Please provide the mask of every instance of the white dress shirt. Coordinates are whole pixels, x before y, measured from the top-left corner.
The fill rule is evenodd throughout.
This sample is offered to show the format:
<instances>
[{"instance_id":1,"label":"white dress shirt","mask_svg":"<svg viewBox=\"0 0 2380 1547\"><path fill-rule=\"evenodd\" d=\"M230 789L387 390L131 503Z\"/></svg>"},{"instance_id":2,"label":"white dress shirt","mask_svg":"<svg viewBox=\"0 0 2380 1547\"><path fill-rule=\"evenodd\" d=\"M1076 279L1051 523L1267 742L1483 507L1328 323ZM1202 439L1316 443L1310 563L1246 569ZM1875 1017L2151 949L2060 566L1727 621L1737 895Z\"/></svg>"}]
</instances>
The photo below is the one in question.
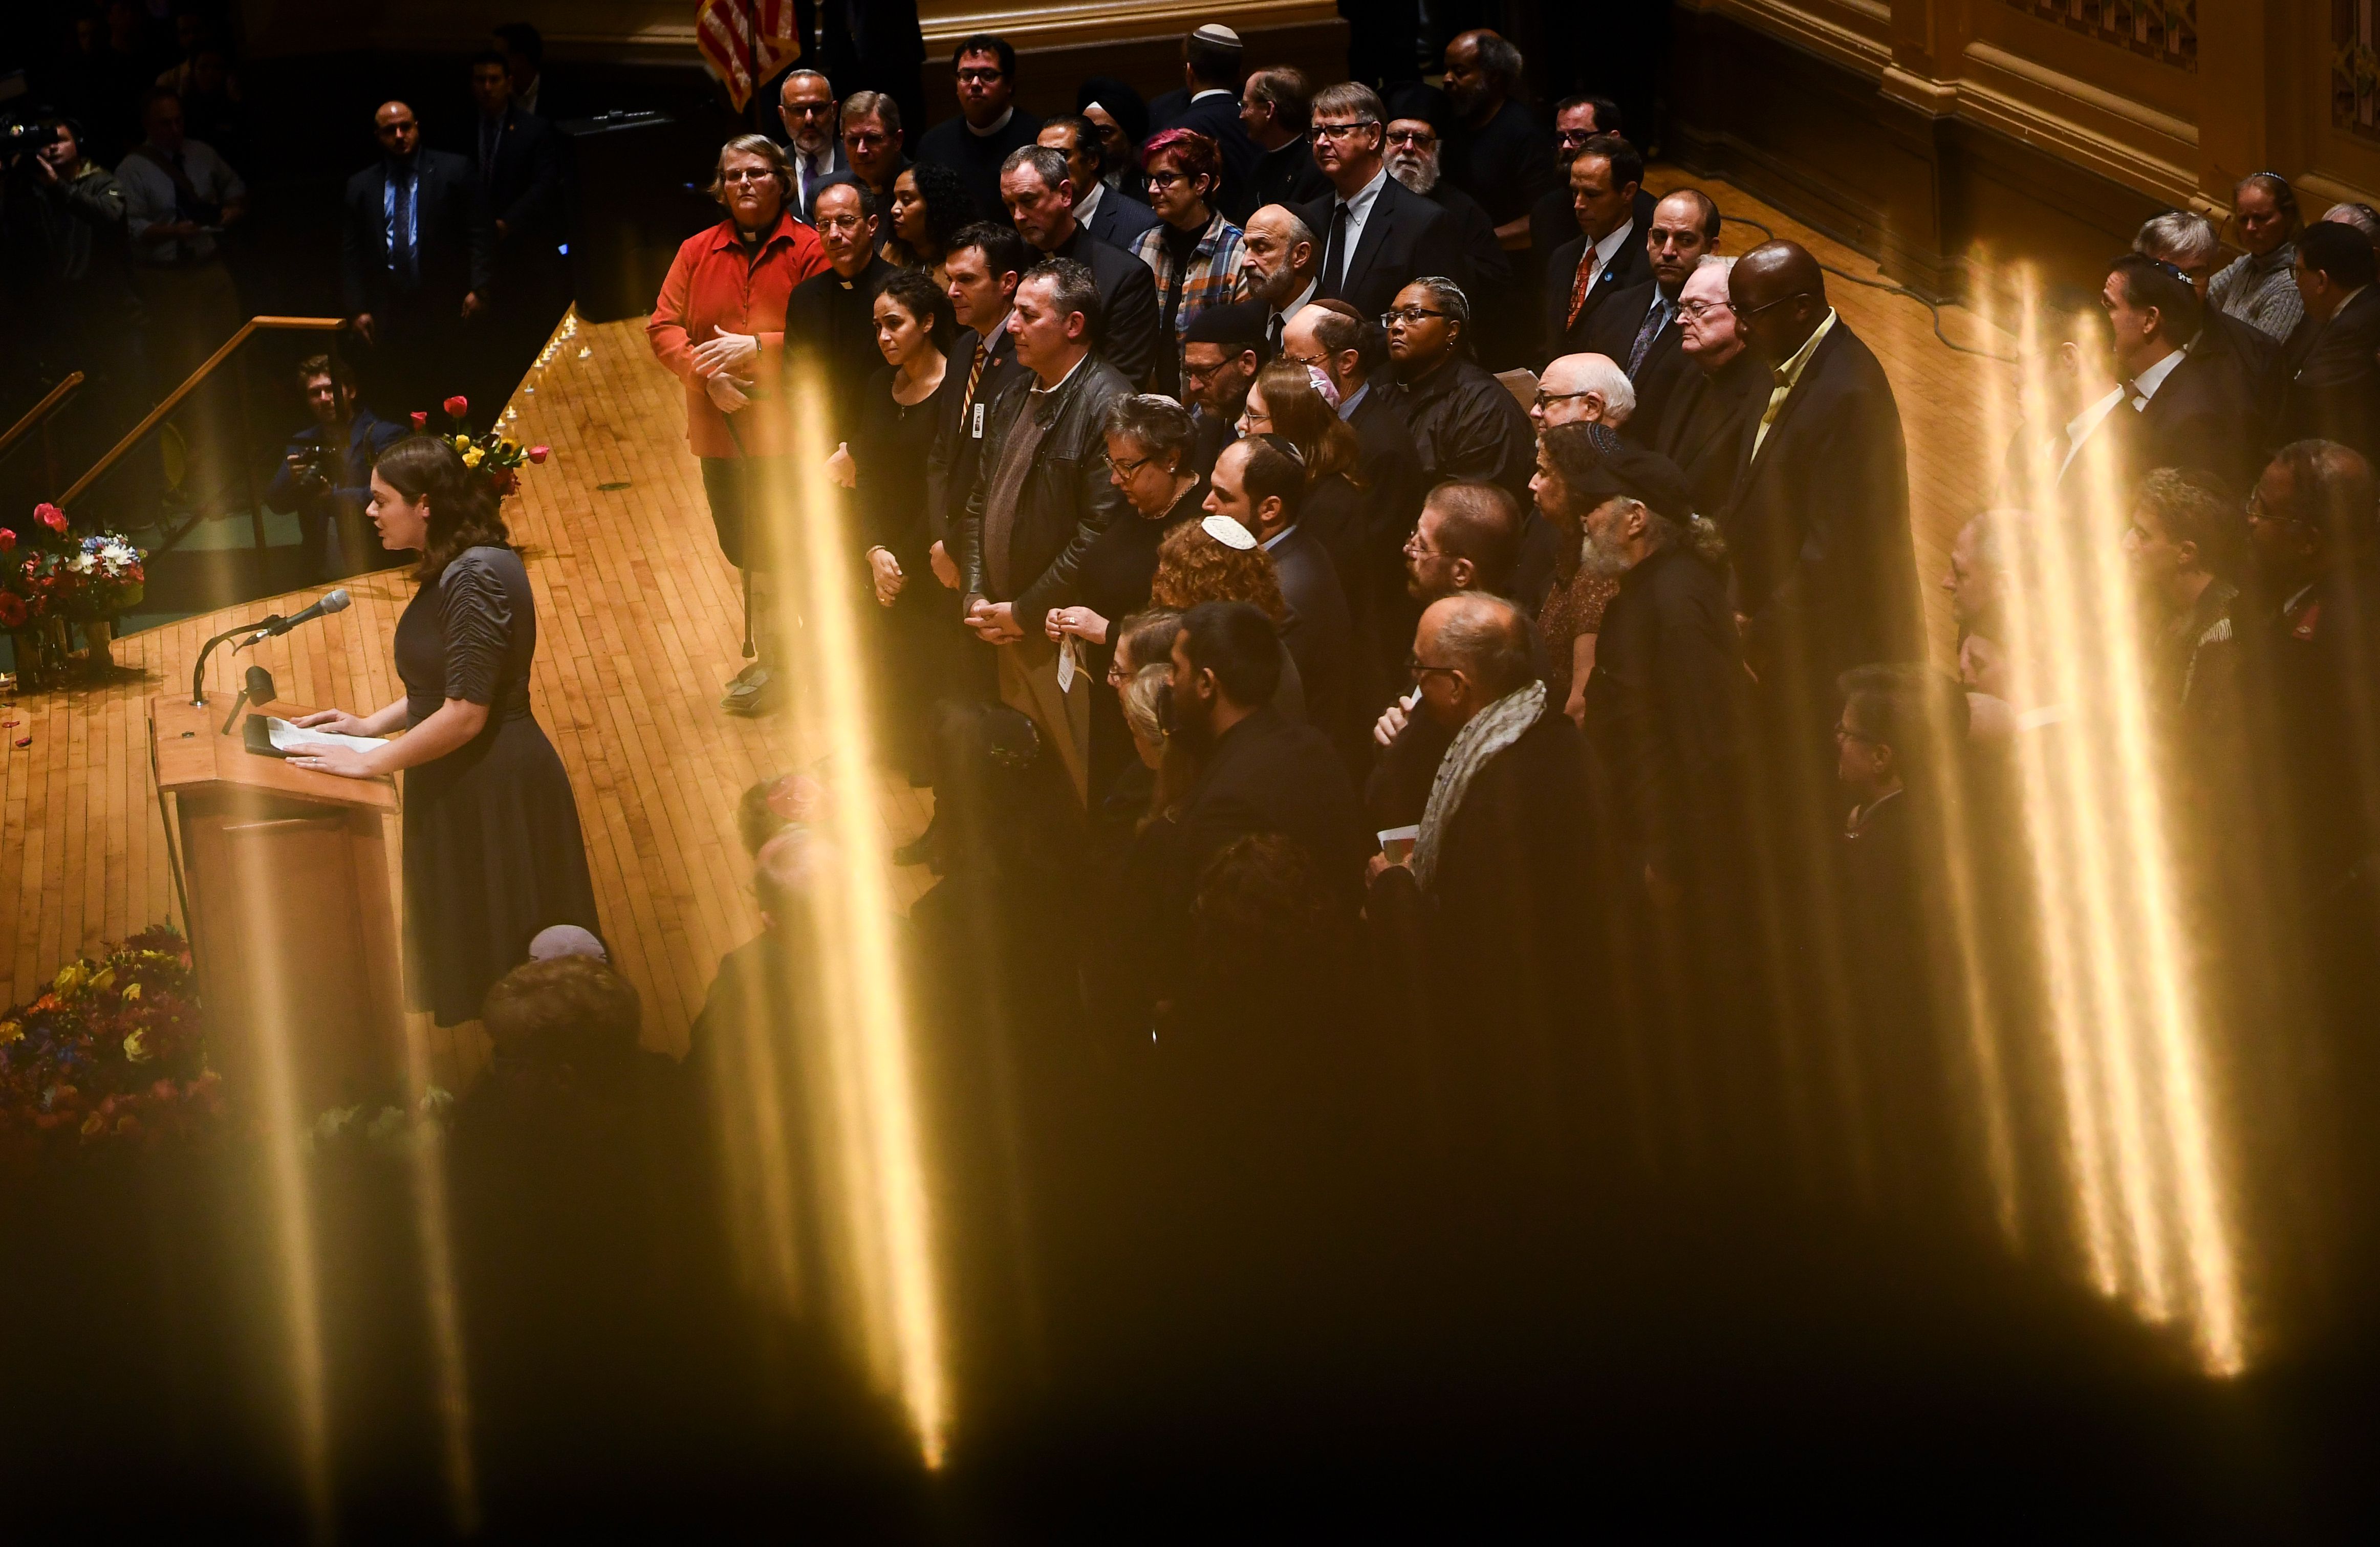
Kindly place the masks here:
<instances>
[{"instance_id":1,"label":"white dress shirt","mask_svg":"<svg viewBox=\"0 0 2380 1547\"><path fill-rule=\"evenodd\" d=\"M1337 202L1348 212L1340 256L1340 272L1332 278L1342 281L1360 243L1362 231L1387 179L1386 166L1354 195ZM1326 230L1321 234L1326 256L1329 252L1330 236L1326 222Z\"/></svg>"},{"instance_id":2,"label":"white dress shirt","mask_svg":"<svg viewBox=\"0 0 2380 1547\"><path fill-rule=\"evenodd\" d=\"M1633 233L1633 218L1591 246L1586 260L1589 268L1587 282L1590 292L1605 269L1621 250Z\"/></svg>"},{"instance_id":3,"label":"white dress shirt","mask_svg":"<svg viewBox=\"0 0 2380 1547\"><path fill-rule=\"evenodd\" d=\"M169 267L182 260L200 262L213 256L216 243L208 234L153 243L143 240L150 228L176 221L176 192L171 177L144 153L127 154L115 173L124 188L130 254L137 264ZM183 174L199 198L219 205L245 198L246 189L237 175L208 144L187 139L180 152Z\"/></svg>"},{"instance_id":4,"label":"white dress shirt","mask_svg":"<svg viewBox=\"0 0 2380 1547\"><path fill-rule=\"evenodd\" d=\"M2057 473L2057 480L2061 481L2075 457L2091 436L2124 399L2124 389L2119 385L2111 389L2068 422L2065 428L2067 449Z\"/></svg>"},{"instance_id":5,"label":"white dress shirt","mask_svg":"<svg viewBox=\"0 0 2380 1547\"><path fill-rule=\"evenodd\" d=\"M2131 406L2135 412L2143 411L2164 382L2186 358L2186 351L2177 349L2143 371L2131 381Z\"/></svg>"}]
</instances>

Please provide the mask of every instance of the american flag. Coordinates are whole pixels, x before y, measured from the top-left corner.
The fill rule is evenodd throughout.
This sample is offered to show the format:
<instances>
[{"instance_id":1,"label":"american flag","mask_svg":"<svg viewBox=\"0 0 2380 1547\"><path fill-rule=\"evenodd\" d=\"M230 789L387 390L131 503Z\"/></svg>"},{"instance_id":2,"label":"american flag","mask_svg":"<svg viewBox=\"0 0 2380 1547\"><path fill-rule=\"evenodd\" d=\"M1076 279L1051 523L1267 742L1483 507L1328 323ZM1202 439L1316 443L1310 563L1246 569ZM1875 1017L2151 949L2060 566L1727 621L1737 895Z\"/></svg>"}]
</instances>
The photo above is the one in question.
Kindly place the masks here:
<instances>
[{"instance_id":1,"label":"american flag","mask_svg":"<svg viewBox=\"0 0 2380 1547\"><path fill-rule=\"evenodd\" d=\"M737 112L743 112L757 87L802 54L796 28L795 0L700 0L695 23L698 45L710 69L724 82Z\"/></svg>"}]
</instances>

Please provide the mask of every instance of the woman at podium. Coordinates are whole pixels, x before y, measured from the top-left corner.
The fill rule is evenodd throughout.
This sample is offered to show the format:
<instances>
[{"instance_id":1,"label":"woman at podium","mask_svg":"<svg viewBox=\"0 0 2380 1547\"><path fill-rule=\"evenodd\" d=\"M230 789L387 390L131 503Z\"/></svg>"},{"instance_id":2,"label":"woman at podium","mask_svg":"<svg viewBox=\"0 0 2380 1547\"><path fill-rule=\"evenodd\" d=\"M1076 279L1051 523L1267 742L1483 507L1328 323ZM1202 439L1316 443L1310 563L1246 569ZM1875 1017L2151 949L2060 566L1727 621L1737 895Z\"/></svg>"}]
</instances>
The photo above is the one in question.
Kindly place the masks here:
<instances>
[{"instance_id":1,"label":"woman at podium","mask_svg":"<svg viewBox=\"0 0 2380 1547\"><path fill-rule=\"evenodd\" d=\"M446 1026L478 1018L487 988L524 959L529 939L555 924L599 927L575 799L557 753L531 714L528 680L537 635L533 598L522 562L510 545L494 489L443 439L416 435L383 452L372 472L369 513L385 547L422 554L413 575L419 587L396 626L394 653L406 696L367 716L329 709L296 722L338 733L371 737L405 732L370 752L331 747L288 759L295 766L358 779L406 770L402 828L407 1004Z\"/></svg>"}]
</instances>

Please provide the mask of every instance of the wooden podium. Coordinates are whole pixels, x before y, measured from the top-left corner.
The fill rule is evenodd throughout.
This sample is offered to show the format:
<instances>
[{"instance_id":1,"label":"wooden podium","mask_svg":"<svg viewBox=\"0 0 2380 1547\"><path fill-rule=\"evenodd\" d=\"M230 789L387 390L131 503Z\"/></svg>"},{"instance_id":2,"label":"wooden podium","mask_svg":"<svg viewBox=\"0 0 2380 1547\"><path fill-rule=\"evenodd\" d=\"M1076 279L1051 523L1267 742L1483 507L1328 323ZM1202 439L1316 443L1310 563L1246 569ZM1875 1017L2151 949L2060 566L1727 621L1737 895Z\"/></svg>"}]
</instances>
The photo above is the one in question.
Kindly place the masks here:
<instances>
[{"instance_id":1,"label":"wooden podium","mask_svg":"<svg viewBox=\"0 0 2380 1547\"><path fill-rule=\"evenodd\" d=\"M308 1116L339 1106L403 1099L403 997L398 937L389 880L385 822L397 808L395 786L388 779L353 780L292 767L284 760L248 752L240 731L249 706L224 734L232 696L212 693L203 709L175 695L151 699L151 725L158 789L173 795L187 887L188 926L209 1033L210 1059L233 1085L269 1100L278 1088ZM285 719L310 711L275 702L270 711Z\"/></svg>"}]
</instances>

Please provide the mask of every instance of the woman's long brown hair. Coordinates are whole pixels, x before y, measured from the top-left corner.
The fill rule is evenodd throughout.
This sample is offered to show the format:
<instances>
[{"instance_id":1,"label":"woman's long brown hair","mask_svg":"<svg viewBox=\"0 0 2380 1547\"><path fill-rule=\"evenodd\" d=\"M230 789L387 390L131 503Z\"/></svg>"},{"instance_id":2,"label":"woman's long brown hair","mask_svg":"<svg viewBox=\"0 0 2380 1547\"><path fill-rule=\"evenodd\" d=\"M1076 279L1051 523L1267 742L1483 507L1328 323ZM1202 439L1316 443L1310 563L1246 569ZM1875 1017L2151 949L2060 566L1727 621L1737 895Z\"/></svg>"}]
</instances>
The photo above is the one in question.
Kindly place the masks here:
<instances>
[{"instance_id":1,"label":"woman's long brown hair","mask_svg":"<svg viewBox=\"0 0 2380 1547\"><path fill-rule=\"evenodd\" d=\"M431 501L422 559L412 574L419 584L434 583L456 556L474 546L510 547L509 533L501 515L499 499L486 479L466 466L450 441L426 434L408 437L383 452L373 465L376 474L409 502Z\"/></svg>"}]
</instances>

